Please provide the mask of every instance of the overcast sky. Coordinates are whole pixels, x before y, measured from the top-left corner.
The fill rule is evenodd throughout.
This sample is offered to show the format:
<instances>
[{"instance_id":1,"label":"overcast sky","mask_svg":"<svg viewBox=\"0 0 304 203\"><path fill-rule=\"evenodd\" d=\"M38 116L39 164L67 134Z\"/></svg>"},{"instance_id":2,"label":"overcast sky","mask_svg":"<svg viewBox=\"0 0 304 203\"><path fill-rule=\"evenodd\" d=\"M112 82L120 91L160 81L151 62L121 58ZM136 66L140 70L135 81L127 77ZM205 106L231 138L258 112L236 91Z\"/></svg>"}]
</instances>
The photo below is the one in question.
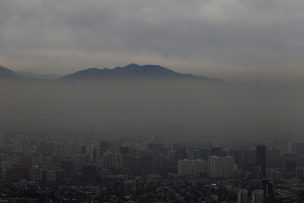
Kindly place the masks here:
<instances>
[{"instance_id":1,"label":"overcast sky","mask_svg":"<svg viewBox=\"0 0 304 203\"><path fill-rule=\"evenodd\" d=\"M248 77L254 80L270 77L281 79L304 79L304 73L304 7L304 0L299 0L0 0L0 64L18 71L30 71L40 73L57 73L62 74L78 70L87 67L110 67L126 65L130 63L149 64L159 64L183 72L227 78Z\"/></svg>"}]
</instances>

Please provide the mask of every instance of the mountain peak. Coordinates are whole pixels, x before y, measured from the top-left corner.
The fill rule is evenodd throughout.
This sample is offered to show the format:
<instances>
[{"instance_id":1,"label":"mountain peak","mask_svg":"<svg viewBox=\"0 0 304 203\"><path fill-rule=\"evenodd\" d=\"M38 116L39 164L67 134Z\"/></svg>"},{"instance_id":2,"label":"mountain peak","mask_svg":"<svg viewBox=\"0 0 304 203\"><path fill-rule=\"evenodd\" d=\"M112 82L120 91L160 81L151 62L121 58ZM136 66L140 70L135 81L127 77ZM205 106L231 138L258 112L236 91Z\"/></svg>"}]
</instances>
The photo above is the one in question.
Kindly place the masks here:
<instances>
[{"instance_id":1,"label":"mountain peak","mask_svg":"<svg viewBox=\"0 0 304 203\"><path fill-rule=\"evenodd\" d=\"M135 63L132 63L125 66L126 67L141 67L141 66Z\"/></svg>"}]
</instances>

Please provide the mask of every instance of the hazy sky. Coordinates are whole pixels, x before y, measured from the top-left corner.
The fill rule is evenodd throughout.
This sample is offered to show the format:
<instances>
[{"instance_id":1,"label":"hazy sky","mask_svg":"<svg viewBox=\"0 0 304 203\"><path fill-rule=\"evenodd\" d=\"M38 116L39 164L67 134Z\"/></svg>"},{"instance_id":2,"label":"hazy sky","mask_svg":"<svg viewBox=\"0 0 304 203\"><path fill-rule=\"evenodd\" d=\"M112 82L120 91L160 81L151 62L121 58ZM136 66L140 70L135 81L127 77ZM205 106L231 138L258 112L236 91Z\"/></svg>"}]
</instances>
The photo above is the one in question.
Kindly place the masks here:
<instances>
[{"instance_id":1,"label":"hazy sky","mask_svg":"<svg viewBox=\"0 0 304 203\"><path fill-rule=\"evenodd\" d=\"M270 76L277 79L300 79L304 78L304 19L304 1L300 0L0 0L0 64L18 71L34 71L38 73L58 73L62 74L80 69L84 67L110 67L129 64L133 62L141 64L158 64L169 67L177 71L208 75L218 77L247 77L256 80Z\"/></svg>"}]
</instances>

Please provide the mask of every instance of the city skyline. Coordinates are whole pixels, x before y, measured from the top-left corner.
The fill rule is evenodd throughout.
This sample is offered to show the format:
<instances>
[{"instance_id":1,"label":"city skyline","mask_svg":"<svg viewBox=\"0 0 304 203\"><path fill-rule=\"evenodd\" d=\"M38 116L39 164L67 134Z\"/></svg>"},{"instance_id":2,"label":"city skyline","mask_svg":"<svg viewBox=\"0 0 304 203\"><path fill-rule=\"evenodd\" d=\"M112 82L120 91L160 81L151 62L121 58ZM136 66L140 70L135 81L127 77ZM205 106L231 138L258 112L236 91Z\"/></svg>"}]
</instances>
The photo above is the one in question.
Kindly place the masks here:
<instances>
[{"instance_id":1,"label":"city skyline","mask_svg":"<svg viewBox=\"0 0 304 203\"><path fill-rule=\"evenodd\" d=\"M304 1L298 0L89 0L0 0L0 202L29 203L52 202L69 203L246 203L304 203L304 42Z\"/></svg>"}]
</instances>

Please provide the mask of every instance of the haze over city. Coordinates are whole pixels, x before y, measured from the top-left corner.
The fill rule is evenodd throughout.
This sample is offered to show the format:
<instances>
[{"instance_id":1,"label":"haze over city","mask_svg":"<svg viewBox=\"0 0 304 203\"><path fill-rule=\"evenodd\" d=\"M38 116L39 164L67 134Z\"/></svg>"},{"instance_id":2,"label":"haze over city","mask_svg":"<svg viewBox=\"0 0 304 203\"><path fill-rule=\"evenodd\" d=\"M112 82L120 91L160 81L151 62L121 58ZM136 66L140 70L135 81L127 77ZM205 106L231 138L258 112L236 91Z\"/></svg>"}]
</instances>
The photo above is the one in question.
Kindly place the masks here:
<instances>
[{"instance_id":1,"label":"haze over city","mask_svg":"<svg viewBox=\"0 0 304 203\"><path fill-rule=\"evenodd\" d=\"M304 91L304 1L294 0L71 0L0 0L0 202L29 203L35 202L118 203L197 203L299 203L304 202Z\"/></svg>"},{"instance_id":2,"label":"haze over city","mask_svg":"<svg viewBox=\"0 0 304 203\"><path fill-rule=\"evenodd\" d=\"M301 1L201 1L140 1L132 0L122 1L46 1L36 0L24 1L12 0L0 2L0 65L4 67L2 72L9 72L13 78L3 77L1 81L1 125L4 130L20 130L29 129L38 131L42 128L49 133L64 130L75 131L76 127L88 129L98 129L121 123L116 128L126 125L150 132L148 136L156 132L161 136L160 128L173 128L175 134L184 131L201 136L247 136L251 134L268 137L295 134L301 134L304 113L302 109L302 79L304 74L302 70L304 45L301 40L303 34L302 9L304 5Z\"/></svg>"}]
</instances>

